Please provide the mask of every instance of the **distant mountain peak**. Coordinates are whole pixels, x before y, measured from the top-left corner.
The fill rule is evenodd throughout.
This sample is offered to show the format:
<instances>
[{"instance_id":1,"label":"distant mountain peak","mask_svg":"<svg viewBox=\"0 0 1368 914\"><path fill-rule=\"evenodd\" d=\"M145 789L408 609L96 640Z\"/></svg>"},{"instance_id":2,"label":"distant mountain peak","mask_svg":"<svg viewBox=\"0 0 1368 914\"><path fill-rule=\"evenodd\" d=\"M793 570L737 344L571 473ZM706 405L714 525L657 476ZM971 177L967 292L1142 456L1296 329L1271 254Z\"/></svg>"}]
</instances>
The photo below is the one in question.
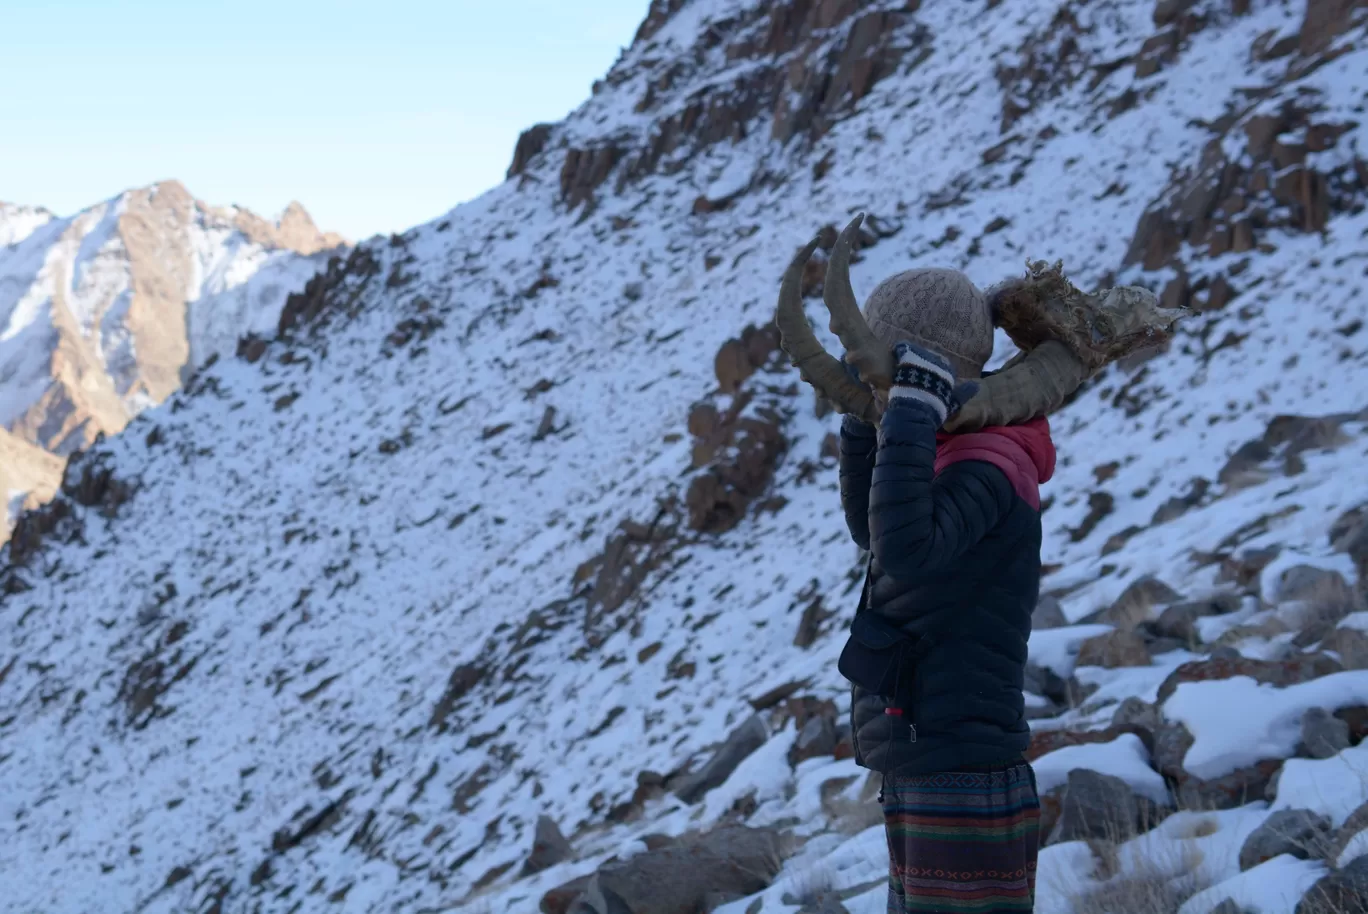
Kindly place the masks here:
<instances>
[{"instance_id":1,"label":"distant mountain peak","mask_svg":"<svg viewBox=\"0 0 1368 914\"><path fill-rule=\"evenodd\" d=\"M59 456L87 447L99 434L114 434L143 409L161 402L180 386L184 373L216 353L231 351L239 335L271 331L289 294L298 290L325 262L329 252L346 244L338 234L321 232L301 204L293 200L274 222L240 207L214 207L199 200L178 180L164 180L126 191L63 219L40 206L0 203L0 430Z\"/></svg>"}]
</instances>

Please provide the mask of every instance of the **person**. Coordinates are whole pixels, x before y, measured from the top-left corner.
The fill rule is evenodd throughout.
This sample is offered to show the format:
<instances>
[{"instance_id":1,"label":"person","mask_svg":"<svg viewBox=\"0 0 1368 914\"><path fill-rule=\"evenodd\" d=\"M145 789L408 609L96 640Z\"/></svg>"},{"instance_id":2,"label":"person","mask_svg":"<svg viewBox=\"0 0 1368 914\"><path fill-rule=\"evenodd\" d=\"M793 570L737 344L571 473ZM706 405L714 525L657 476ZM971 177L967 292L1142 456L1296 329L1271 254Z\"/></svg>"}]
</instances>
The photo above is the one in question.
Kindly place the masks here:
<instances>
[{"instance_id":1,"label":"person","mask_svg":"<svg viewBox=\"0 0 1368 914\"><path fill-rule=\"evenodd\" d=\"M1022 754L1030 742L1022 690L1032 612L1040 593L1042 528L1039 488L1054 472L1055 453L1046 419L1036 418L959 434L947 434L940 427L971 394L993 350L993 316L984 295L967 277L953 270L919 269L892 276L873 290L862 311L866 323L897 359L890 388L876 394L883 409L876 426L848 413L842 421L838 456L840 496L851 537L870 556L864 592L840 663L852 686L851 726L857 764L882 774L881 796L890 858L889 912L974 914L1033 910L1040 808L1034 773Z\"/></svg>"}]
</instances>

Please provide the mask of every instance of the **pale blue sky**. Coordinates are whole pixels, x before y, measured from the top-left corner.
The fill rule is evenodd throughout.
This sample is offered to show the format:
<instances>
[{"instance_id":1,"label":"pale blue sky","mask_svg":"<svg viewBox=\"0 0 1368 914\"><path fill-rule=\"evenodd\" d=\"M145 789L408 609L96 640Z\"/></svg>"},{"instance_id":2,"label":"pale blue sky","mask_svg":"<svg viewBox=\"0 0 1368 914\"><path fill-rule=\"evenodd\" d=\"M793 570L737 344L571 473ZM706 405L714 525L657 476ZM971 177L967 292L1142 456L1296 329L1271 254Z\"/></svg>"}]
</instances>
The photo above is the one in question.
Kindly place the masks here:
<instances>
[{"instance_id":1,"label":"pale blue sky","mask_svg":"<svg viewBox=\"0 0 1368 914\"><path fill-rule=\"evenodd\" d=\"M501 182L519 132L536 121L560 119L589 96L591 83L606 72L645 14L650 0L231 0L0 0L0 200L42 205L64 216L132 187L175 177L206 203L243 205L269 217L297 198L323 227L357 239L423 222Z\"/></svg>"}]
</instances>

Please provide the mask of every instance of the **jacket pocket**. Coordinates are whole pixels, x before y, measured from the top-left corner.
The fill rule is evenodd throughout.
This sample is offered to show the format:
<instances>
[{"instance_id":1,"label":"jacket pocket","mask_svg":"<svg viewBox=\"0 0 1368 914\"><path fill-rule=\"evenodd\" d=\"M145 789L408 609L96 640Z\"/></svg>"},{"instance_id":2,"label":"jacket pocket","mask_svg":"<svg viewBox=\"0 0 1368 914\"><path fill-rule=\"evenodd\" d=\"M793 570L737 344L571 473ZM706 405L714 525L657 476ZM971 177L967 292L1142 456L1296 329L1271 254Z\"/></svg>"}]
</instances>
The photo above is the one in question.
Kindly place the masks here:
<instances>
[{"instance_id":1,"label":"jacket pocket","mask_svg":"<svg viewBox=\"0 0 1368 914\"><path fill-rule=\"evenodd\" d=\"M880 619L870 612L857 613L851 625L849 635L838 661L838 669L842 676L859 688L897 703L904 698L905 687L910 686L913 672L909 667L914 658L917 640L897 627Z\"/></svg>"},{"instance_id":2,"label":"jacket pocket","mask_svg":"<svg viewBox=\"0 0 1368 914\"><path fill-rule=\"evenodd\" d=\"M905 760L906 744L916 742L915 728L902 714L891 713L886 699L857 687L852 688L851 707L852 740L856 764L864 768L888 774L901 760Z\"/></svg>"}]
</instances>

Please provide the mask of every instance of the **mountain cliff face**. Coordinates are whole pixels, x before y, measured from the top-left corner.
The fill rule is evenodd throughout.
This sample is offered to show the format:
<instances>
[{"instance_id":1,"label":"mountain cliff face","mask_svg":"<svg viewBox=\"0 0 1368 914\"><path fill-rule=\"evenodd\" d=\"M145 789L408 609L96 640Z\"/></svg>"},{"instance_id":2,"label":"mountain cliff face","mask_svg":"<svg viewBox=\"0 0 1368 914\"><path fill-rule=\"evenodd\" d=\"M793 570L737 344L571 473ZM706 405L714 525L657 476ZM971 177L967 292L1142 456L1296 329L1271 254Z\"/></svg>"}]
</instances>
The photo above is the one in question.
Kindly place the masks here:
<instances>
[{"instance_id":1,"label":"mountain cliff face","mask_svg":"<svg viewBox=\"0 0 1368 914\"><path fill-rule=\"evenodd\" d=\"M0 519L0 528L7 532L23 511L34 509L52 497L61 478L64 465L63 460L5 431L0 428L0 497L4 497L4 512Z\"/></svg>"},{"instance_id":2,"label":"mountain cliff face","mask_svg":"<svg viewBox=\"0 0 1368 914\"><path fill-rule=\"evenodd\" d=\"M241 334L272 329L287 294L298 290L343 242L338 236L319 232L301 206L293 203L275 223L238 208L215 209L197 201L177 182L164 183L132 191L63 220L41 209L0 204L0 428L61 457L91 444L97 435L117 432L139 411L162 401L180 385L184 371L216 354L231 352Z\"/></svg>"},{"instance_id":3,"label":"mountain cliff face","mask_svg":"<svg viewBox=\"0 0 1368 914\"><path fill-rule=\"evenodd\" d=\"M274 337L250 340L69 466L58 497L19 523L0 572L0 866L17 887L0 906L10 911L563 911L588 873L660 854L683 835L730 823L790 832L802 849L719 912L792 912L825 886L855 914L883 910L883 838L838 725L846 700L834 663L863 566L840 521L831 434L837 426L779 354L771 320L781 269L812 232L870 212L852 275L857 294L912 264L956 266L984 285L1020 273L1026 259L1061 259L1077 284L1144 283L1199 311L1168 349L1108 370L1053 419L1060 469L1046 489L1046 591L1032 643L1033 749L1056 843L1043 854L1038 911L1055 914L1144 875L1208 912L1224 899L1291 898L1350 865L1354 834L1328 860L1242 857L1272 808L1320 803L1297 785L1332 782L1368 728L1362 603L1368 544L1358 467L1368 453L1364 268L1364 26L1358 3L1255 0L927 3L859 0L656 0L631 47L570 118L527 131L504 184L428 225L358 246L288 298ZM111 334L109 387L82 396L116 407L175 385L122 348ZM1189 806L1109 857L1088 826L1141 797L1154 811ZM1298 727L1311 707L1346 734L1327 754ZM1348 830L1366 778L1336 794L1326 828ZM1076 772L1092 770L1115 801L1090 809ZM1201 867L1156 876L1148 845ZM820 290L820 256L805 291Z\"/></svg>"}]
</instances>

